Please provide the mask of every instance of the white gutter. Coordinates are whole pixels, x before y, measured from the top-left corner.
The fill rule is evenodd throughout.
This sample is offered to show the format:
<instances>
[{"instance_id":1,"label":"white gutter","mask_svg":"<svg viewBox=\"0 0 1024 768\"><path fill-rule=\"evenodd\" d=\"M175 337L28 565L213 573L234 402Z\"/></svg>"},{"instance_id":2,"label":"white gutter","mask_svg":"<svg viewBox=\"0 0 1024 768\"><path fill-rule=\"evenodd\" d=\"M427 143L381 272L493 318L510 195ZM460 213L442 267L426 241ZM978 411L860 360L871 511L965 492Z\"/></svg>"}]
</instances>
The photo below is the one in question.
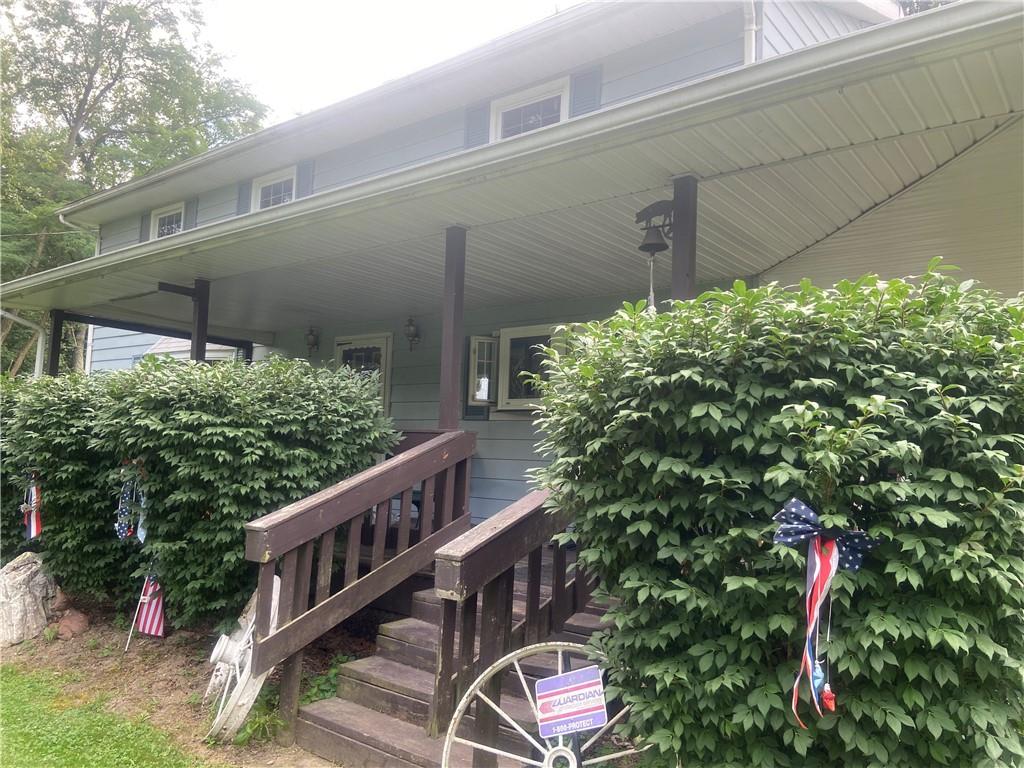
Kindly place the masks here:
<instances>
[{"instance_id":1,"label":"white gutter","mask_svg":"<svg viewBox=\"0 0 1024 768\"><path fill-rule=\"evenodd\" d=\"M744 64L747 65L754 63L757 58L757 38L756 5L757 0L745 0L744 5Z\"/></svg>"},{"instance_id":2,"label":"white gutter","mask_svg":"<svg viewBox=\"0 0 1024 768\"><path fill-rule=\"evenodd\" d=\"M0 314L14 322L20 324L36 331L37 333L37 346L34 367L33 378L41 378L43 370L43 359L45 347L45 343L46 331L40 326L33 322L4 310L0 310Z\"/></svg>"},{"instance_id":3,"label":"white gutter","mask_svg":"<svg viewBox=\"0 0 1024 768\"><path fill-rule=\"evenodd\" d=\"M980 37L987 48L993 40L984 38L990 26L1007 25L1001 33L1017 36L1024 8L1016 4L965 2L868 29L829 42L806 48L650 95L540 130L296 200L292 203L206 225L165 239L129 246L13 281L3 287L7 301L41 289L52 288L80 278L193 253L264 233L269 224L288 229L337 215L336 209L344 205L352 213L518 171L530 160L553 163L697 124L704 124L783 99L792 91L811 84L817 91L853 82L856 77L876 76L884 66L894 67L881 56L893 56L897 67L908 57L922 58L930 52L919 50L936 41L962 46ZM868 60L867 74L853 71L857 64ZM735 101L746 98L742 111L736 107ZM666 127L664 121L673 117L677 122Z\"/></svg>"}]
</instances>

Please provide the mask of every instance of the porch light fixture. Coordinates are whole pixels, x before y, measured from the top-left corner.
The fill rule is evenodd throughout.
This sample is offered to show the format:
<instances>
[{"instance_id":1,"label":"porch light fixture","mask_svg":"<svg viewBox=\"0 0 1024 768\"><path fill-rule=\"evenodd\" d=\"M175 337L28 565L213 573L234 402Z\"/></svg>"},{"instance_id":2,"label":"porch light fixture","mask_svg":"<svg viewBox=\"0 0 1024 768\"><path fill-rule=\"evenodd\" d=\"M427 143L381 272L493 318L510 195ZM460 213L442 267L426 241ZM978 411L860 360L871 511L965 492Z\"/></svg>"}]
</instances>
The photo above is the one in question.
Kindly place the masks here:
<instances>
[{"instance_id":1,"label":"porch light fixture","mask_svg":"<svg viewBox=\"0 0 1024 768\"><path fill-rule=\"evenodd\" d=\"M306 333L304 338L308 351L307 357L312 357L313 353L319 350L320 333L318 329L312 326L310 326Z\"/></svg>"},{"instance_id":2,"label":"porch light fixture","mask_svg":"<svg viewBox=\"0 0 1024 768\"><path fill-rule=\"evenodd\" d=\"M655 312L654 282L654 262L656 255L669 249L668 241L672 238L672 217L673 202L669 200L662 200L651 204L636 214L635 222L640 225L645 234L638 248L648 260L649 276L648 311Z\"/></svg>"},{"instance_id":3,"label":"porch light fixture","mask_svg":"<svg viewBox=\"0 0 1024 768\"><path fill-rule=\"evenodd\" d=\"M404 334L409 343L410 352L420 341L419 329L413 318L409 317L404 327Z\"/></svg>"}]
</instances>

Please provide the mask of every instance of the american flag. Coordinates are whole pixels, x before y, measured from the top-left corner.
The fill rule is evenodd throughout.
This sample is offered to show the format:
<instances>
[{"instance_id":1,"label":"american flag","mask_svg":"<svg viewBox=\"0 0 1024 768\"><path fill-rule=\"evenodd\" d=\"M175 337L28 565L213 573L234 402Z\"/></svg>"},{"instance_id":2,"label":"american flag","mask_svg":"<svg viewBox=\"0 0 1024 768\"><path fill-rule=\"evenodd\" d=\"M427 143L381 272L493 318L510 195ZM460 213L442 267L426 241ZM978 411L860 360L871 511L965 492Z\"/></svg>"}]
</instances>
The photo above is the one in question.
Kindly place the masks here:
<instances>
[{"instance_id":1,"label":"american flag","mask_svg":"<svg viewBox=\"0 0 1024 768\"><path fill-rule=\"evenodd\" d=\"M136 627L140 633L160 637L164 637L164 618L162 589L154 576L148 575L145 581L140 599L140 605L136 622Z\"/></svg>"},{"instance_id":2,"label":"american flag","mask_svg":"<svg viewBox=\"0 0 1024 768\"><path fill-rule=\"evenodd\" d=\"M26 530L26 538L30 540L38 536L42 531L41 508L42 501L41 496L41 490L37 476L33 474L30 479L30 484L26 490L24 502L21 506Z\"/></svg>"}]
</instances>

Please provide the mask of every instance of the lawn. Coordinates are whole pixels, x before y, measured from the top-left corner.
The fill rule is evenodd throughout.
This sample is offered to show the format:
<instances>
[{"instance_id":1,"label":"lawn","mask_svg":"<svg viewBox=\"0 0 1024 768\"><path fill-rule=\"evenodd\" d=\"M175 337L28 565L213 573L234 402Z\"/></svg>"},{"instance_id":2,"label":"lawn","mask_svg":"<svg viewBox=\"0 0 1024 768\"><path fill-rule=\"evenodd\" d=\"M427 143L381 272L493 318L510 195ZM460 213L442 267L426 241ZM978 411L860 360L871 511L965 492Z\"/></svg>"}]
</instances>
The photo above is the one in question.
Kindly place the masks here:
<instances>
[{"instance_id":1,"label":"lawn","mask_svg":"<svg viewBox=\"0 0 1024 768\"><path fill-rule=\"evenodd\" d=\"M182 752L164 735L142 718L131 719L105 711L102 698L82 701L62 697L63 676L47 671L25 672L6 665L0 668L0 762L5 768L111 768L199 768L210 764ZM146 686L145 669L137 669L139 686Z\"/></svg>"}]
</instances>

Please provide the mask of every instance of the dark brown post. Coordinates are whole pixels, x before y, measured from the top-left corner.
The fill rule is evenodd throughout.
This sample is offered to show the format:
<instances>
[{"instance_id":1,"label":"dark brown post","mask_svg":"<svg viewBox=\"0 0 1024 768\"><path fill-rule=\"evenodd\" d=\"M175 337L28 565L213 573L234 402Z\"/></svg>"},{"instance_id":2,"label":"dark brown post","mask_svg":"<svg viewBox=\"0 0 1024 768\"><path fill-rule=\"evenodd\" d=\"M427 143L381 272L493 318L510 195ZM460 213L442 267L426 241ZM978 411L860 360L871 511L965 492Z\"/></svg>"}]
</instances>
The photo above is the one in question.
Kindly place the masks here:
<instances>
[{"instance_id":1,"label":"dark brown post","mask_svg":"<svg viewBox=\"0 0 1024 768\"><path fill-rule=\"evenodd\" d=\"M462 351L464 290L466 247L466 229L459 226L450 226L445 230L444 251L444 290L442 312L442 322L439 424L439 429L458 429L462 384Z\"/></svg>"},{"instance_id":2,"label":"dark brown post","mask_svg":"<svg viewBox=\"0 0 1024 768\"><path fill-rule=\"evenodd\" d=\"M190 354L190 359L196 361L206 361L206 353L209 312L210 283L206 280L195 279L192 297L193 305L193 317Z\"/></svg>"},{"instance_id":3,"label":"dark brown post","mask_svg":"<svg viewBox=\"0 0 1024 768\"><path fill-rule=\"evenodd\" d=\"M60 354L61 352L64 317L64 311L55 309L50 311L50 322L49 345L47 363L47 374L53 376L59 375Z\"/></svg>"},{"instance_id":4,"label":"dark brown post","mask_svg":"<svg viewBox=\"0 0 1024 768\"><path fill-rule=\"evenodd\" d=\"M671 294L672 300L688 300L696 297L696 260L698 181L695 176L684 176L673 180L672 265Z\"/></svg>"}]
</instances>

